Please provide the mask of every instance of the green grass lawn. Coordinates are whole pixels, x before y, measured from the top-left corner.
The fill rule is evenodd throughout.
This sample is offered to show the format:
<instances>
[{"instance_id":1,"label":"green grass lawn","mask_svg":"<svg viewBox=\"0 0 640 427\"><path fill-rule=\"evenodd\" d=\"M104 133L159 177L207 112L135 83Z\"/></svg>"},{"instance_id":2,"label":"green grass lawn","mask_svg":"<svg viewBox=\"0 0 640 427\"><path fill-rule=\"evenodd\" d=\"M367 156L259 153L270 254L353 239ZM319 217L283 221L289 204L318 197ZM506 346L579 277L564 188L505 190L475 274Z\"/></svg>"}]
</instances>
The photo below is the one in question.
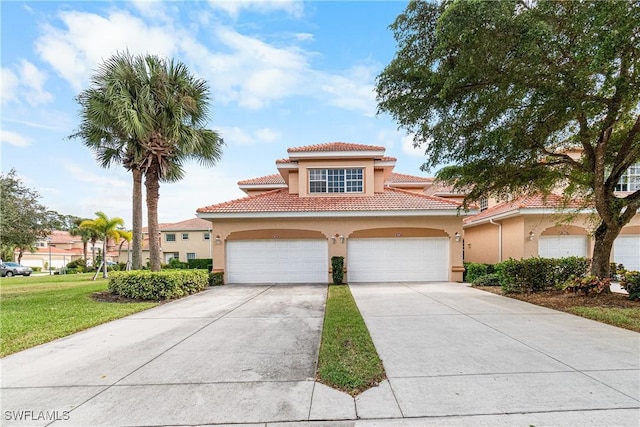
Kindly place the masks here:
<instances>
[{"instance_id":1,"label":"green grass lawn","mask_svg":"<svg viewBox=\"0 0 640 427\"><path fill-rule=\"evenodd\" d=\"M640 332L640 308L623 308L601 307L588 307L580 306L571 308L569 312L577 315L604 323Z\"/></svg>"},{"instance_id":2,"label":"green grass lawn","mask_svg":"<svg viewBox=\"0 0 640 427\"><path fill-rule=\"evenodd\" d=\"M347 285L340 286L329 286L321 344L318 364L317 379L321 382L332 387L346 392L354 396L376 385L386 378L384 368L371 339L368 330Z\"/></svg>"},{"instance_id":3,"label":"green grass lawn","mask_svg":"<svg viewBox=\"0 0 640 427\"><path fill-rule=\"evenodd\" d=\"M108 281L102 278L92 281L93 273L86 274L49 276L15 277L0 279L0 357L66 336L85 329L156 306L155 302L126 303L99 302L92 299L93 292L107 291Z\"/></svg>"}]
</instances>

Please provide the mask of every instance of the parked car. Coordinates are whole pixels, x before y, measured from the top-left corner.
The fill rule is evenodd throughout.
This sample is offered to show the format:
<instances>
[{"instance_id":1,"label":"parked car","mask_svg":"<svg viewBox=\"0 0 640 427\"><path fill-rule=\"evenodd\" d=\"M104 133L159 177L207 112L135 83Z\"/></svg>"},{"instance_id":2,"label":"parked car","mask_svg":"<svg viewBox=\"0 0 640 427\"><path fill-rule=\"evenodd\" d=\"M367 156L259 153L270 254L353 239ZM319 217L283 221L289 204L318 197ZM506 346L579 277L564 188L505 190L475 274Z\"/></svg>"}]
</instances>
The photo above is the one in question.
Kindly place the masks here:
<instances>
[{"instance_id":1,"label":"parked car","mask_svg":"<svg viewBox=\"0 0 640 427\"><path fill-rule=\"evenodd\" d=\"M31 267L21 265L15 262L5 262L0 265L0 277L10 277L16 275L30 276L33 271Z\"/></svg>"}]
</instances>

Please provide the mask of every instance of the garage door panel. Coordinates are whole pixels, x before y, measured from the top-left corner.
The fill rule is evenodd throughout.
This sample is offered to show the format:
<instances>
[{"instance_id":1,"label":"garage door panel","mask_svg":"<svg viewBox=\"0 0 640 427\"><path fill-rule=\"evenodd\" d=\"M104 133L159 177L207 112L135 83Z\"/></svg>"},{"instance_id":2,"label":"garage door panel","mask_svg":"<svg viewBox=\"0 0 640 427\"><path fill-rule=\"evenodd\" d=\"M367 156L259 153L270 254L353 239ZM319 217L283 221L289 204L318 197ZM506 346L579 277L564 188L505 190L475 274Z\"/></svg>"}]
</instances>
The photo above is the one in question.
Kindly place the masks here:
<instances>
[{"instance_id":1,"label":"garage door panel","mask_svg":"<svg viewBox=\"0 0 640 427\"><path fill-rule=\"evenodd\" d=\"M230 241L226 243L226 271L228 283L327 283L328 260L327 247L327 242L323 240L250 240L245 241Z\"/></svg>"},{"instance_id":2,"label":"garage door panel","mask_svg":"<svg viewBox=\"0 0 640 427\"><path fill-rule=\"evenodd\" d=\"M618 264L623 264L627 270L631 270L640 271L640 235L626 235L620 236L614 241L613 253L614 251L614 262Z\"/></svg>"},{"instance_id":3,"label":"garage door panel","mask_svg":"<svg viewBox=\"0 0 640 427\"><path fill-rule=\"evenodd\" d=\"M371 238L369 239L349 239L348 244L347 262L348 266L348 282L382 282L405 281L448 281L449 257L449 243L447 238L405 238L401 239L381 238Z\"/></svg>"},{"instance_id":4,"label":"garage door panel","mask_svg":"<svg viewBox=\"0 0 640 427\"><path fill-rule=\"evenodd\" d=\"M586 236L541 236L539 240L539 248L538 252L540 257L547 258L561 258L573 256L586 257Z\"/></svg>"}]
</instances>

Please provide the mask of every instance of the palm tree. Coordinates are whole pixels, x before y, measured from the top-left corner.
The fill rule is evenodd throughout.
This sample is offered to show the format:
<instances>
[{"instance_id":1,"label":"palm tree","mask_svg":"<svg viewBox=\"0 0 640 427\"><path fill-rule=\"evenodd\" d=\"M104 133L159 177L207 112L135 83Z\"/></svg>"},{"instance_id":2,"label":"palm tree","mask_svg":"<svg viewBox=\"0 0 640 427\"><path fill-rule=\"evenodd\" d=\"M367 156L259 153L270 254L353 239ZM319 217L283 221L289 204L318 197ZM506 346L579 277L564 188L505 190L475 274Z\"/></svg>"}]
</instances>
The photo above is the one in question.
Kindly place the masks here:
<instances>
[{"instance_id":1,"label":"palm tree","mask_svg":"<svg viewBox=\"0 0 640 427\"><path fill-rule=\"evenodd\" d=\"M130 241L132 236L130 232L118 228L124 226L124 220L119 217L109 218L104 212L99 211L95 213L97 218L93 220L84 220L80 225L80 227L92 230L102 239L102 249L103 269L103 279L108 277L106 258L107 252L107 242L110 237L117 242L122 238L126 240Z\"/></svg>"},{"instance_id":2,"label":"palm tree","mask_svg":"<svg viewBox=\"0 0 640 427\"><path fill-rule=\"evenodd\" d=\"M127 53L115 54L103 64L92 79L92 87L82 92L77 98L83 109L80 131L71 136L81 136L87 145L97 153L103 153L106 157L97 157L103 163L108 158L121 163L133 171L140 171L145 180L149 235L153 237L159 234L157 215L160 182L170 182L182 179L184 175L183 164L192 159L211 167L221 158L223 141L217 133L204 127L208 114L209 88L205 81L192 76L185 65L173 60L166 60L152 55L134 56ZM160 270L160 246L157 238L149 238L151 271ZM137 232L135 209L136 196L134 178L134 237Z\"/></svg>"},{"instance_id":3,"label":"palm tree","mask_svg":"<svg viewBox=\"0 0 640 427\"><path fill-rule=\"evenodd\" d=\"M76 237L80 237L83 245L83 257L85 264L87 260L87 254L88 242L95 238L94 234L91 229L83 228L79 225L86 219L79 218L74 219L71 227L69 230L69 235ZM95 240L93 240L93 244L95 248Z\"/></svg>"}]
</instances>

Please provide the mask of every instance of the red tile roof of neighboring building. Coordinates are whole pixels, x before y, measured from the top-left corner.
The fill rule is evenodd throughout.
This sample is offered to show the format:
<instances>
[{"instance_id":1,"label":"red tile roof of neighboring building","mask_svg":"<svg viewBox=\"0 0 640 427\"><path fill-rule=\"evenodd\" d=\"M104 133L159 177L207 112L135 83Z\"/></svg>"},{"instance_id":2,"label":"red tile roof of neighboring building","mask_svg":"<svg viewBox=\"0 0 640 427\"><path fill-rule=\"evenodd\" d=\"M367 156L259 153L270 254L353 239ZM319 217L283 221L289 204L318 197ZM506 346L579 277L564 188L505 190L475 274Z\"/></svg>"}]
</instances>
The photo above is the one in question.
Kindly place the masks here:
<instances>
[{"instance_id":1,"label":"red tile roof of neighboring building","mask_svg":"<svg viewBox=\"0 0 640 427\"><path fill-rule=\"evenodd\" d=\"M42 247L35 247L35 251L25 250L23 251L23 255L28 254L35 254L33 253L42 254L49 254L49 249L51 249L51 255L66 255L70 256L78 254L77 250L71 250L60 248L53 246L44 248ZM16 249L16 254L19 251ZM82 251L80 248L80 254Z\"/></svg>"},{"instance_id":2,"label":"red tile roof of neighboring building","mask_svg":"<svg viewBox=\"0 0 640 427\"><path fill-rule=\"evenodd\" d=\"M285 159L280 159L276 160L276 164L293 164L298 162L293 160L292 160L288 158L283 158Z\"/></svg>"},{"instance_id":3,"label":"red tile roof of neighboring building","mask_svg":"<svg viewBox=\"0 0 640 427\"><path fill-rule=\"evenodd\" d=\"M387 179L387 182L398 183L415 183L422 182L426 184L433 182L434 178L430 177L422 177L404 174L396 173L391 173Z\"/></svg>"},{"instance_id":4,"label":"red tile roof of neighboring building","mask_svg":"<svg viewBox=\"0 0 640 427\"><path fill-rule=\"evenodd\" d=\"M341 212L358 211L365 212L369 211L448 210L460 208L460 203L432 196L392 188L388 188L382 193L377 193L373 196L311 197L300 197L295 194L289 194L288 189L280 189L219 204L198 208L197 213L255 213L260 212L265 213L308 212Z\"/></svg>"},{"instance_id":5,"label":"red tile roof of neighboring building","mask_svg":"<svg viewBox=\"0 0 640 427\"><path fill-rule=\"evenodd\" d=\"M244 180L239 181L237 184L240 185L259 185L282 184L286 184L281 174L274 174L261 177Z\"/></svg>"},{"instance_id":6,"label":"red tile roof of neighboring building","mask_svg":"<svg viewBox=\"0 0 640 427\"><path fill-rule=\"evenodd\" d=\"M200 218L194 218L174 223L160 225L160 230L163 231L202 230L209 230L211 227L211 222Z\"/></svg>"},{"instance_id":7,"label":"red tile roof of neighboring building","mask_svg":"<svg viewBox=\"0 0 640 427\"><path fill-rule=\"evenodd\" d=\"M380 146L367 145L339 142L327 143L296 147L289 148L287 151L290 153L301 152L338 152L361 151L384 151L386 147Z\"/></svg>"},{"instance_id":8,"label":"red tile roof of neighboring building","mask_svg":"<svg viewBox=\"0 0 640 427\"><path fill-rule=\"evenodd\" d=\"M523 209L538 209L543 208L558 209L562 208L575 209L585 208L585 202L576 200L567 202L562 196L551 194L547 195L539 194L523 196L512 201L500 203L473 216L468 217L463 220L465 224L473 223L511 212L517 212Z\"/></svg>"}]
</instances>

